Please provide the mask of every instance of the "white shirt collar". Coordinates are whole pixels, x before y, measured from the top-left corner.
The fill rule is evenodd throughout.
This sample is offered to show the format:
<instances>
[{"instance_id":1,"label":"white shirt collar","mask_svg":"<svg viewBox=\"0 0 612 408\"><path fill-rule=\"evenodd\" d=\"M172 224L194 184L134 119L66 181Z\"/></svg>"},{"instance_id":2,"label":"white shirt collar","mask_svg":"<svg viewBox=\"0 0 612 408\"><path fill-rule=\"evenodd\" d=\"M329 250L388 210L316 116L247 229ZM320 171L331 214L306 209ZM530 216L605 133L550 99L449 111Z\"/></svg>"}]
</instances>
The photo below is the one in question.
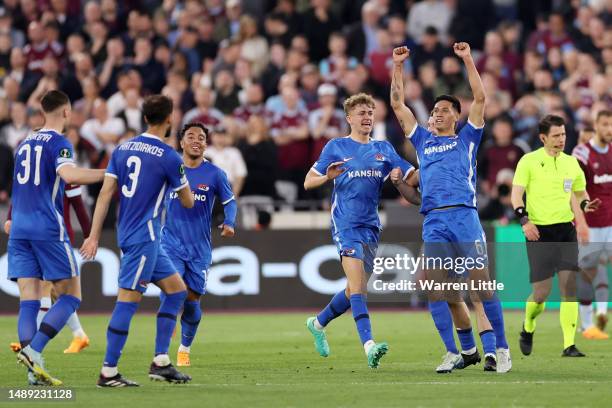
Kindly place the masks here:
<instances>
[{"instance_id":1,"label":"white shirt collar","mask_svg":"<svg viewBox=\"0 0 612 408\"><path fill-rule=\"evenodd\" d=\"M141 136L151 138L156 139L160 141L162 141L158 136L148 133L145 132L141 134Z\"/></svg>"}]
</instances>

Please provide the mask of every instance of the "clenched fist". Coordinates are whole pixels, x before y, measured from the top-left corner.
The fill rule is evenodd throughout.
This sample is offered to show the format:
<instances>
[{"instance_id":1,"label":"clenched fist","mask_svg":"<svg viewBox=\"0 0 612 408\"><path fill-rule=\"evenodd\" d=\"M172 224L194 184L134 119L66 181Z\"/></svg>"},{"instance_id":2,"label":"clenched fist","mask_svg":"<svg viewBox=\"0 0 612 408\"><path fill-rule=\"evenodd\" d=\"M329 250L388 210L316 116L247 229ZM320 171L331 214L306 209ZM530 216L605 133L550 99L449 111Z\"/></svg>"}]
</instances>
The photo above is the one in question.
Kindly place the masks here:
<instances>
[{"instance_id":1,"label":"clenched fist","mask_svg":"<svg viewBox=\"0 0 612 408\"><path fill-rule=\"evenodd\" d=\"M393 63L396 64L401 64L408 58L410 54L410 50L405 46L401 46L403 47L398 47L394 48L393 53Z\"/></svg>"}]
</instances>

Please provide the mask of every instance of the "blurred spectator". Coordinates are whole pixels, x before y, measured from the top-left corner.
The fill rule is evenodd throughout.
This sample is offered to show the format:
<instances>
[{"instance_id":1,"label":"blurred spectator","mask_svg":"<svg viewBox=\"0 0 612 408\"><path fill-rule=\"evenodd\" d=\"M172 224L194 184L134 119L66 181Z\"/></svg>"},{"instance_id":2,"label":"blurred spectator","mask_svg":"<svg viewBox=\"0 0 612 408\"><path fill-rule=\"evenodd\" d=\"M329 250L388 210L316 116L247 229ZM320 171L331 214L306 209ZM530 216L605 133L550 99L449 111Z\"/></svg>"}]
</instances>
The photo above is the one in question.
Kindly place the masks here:
<instances>
[{"instance_id":1,"label":"blurred spectator","mask_svg":"<svg viewBox=\"0 0 612 408\"><path fill-rule=\"evenodd\" d=\"M106 102L101 99L97 99L94 104L93 108L93 118L86 120L83 124L80 130L81 136L86 140L99 152L105 151L108 154L112 153L116 144L126 129L123 121L119 118L110 116L108 110Z\"/></svg>"},{"instance_id":2,"label":"blurred spectator","mask_svg":"<svg viewBox=\"0 0 612 408\"><path fill-rule=\"evenodd\" d=\"M430 115L429 114L430 112L427 104L423 98L422 93L422 88L420 84L417 80L410 79L405 81L404 85L404 89L405 99L407 106L409 106L417 119L417 122L422 123L426 123Z\"/></svg>"},{"instance_id":3,"label":"blurred spectator","mask_svg":"<svg viewBox=\"0 0 612 408\"><path fill-rule=\"evenodd\" d=\"M415 48L416 44L413 39L407 36L406 21L401 16L396 14L389 17L387 24L387 29L391 38L392 47L406 46L411 50Z\"/></svg>"},{"instance_id":4,"label":"blurred spectator","mask_svg":"<svg viewBox=\"0 0 612 408\"><path fill-rule=\"evenodd\" d=\"M21 48L26 44L26 39L24 34L17 26L13 24L13 17L10 11L5 7L0 7L0 32L8 34L10 38L10 41L13 47Z\"/></svg>"},{"instance_id":5,"label":"blurred spectator","mask_svg":"<svg viewBox=\"0 0 612 408\"><path fill-rule=\"evenodd\" d=\"M335 32L330 35L328 43L329 52L329 56L321 60L319 64L319 70L321 75L326 82L339 83L343 73L348 69L353 69L357 67L358 63L357 58L347 55L347 39L341 32Z\"/></svg>"},{"instance_id":6,"label":"blurred spectator","mask_svg":"<svg viewBox=\"0 0 612 408\"><path fill-rule=\"evenodd\" d=\"M141 110L141 103L140 96L135 88L129 88L126 92L125 96L126 104L125 108L116 115L116 117L122 120L124 129L132 129L138 135L146 129L146 125L144 116Z\"/></svg>"},{"instance_id":7,"label":"blurred spectator","mask_svg":"<svg viewBox=\"0 0 612 408\"><path fill-rule=\"evenodd\" d=\"M495 184L491 191L491 198L483 208L479 210L479 217L485 221L498 221L503 225L516 218L513 209L510 196L514 174L513 170L507 168L500 171L497 176Z\"/></svg>"},{"instance_id":8,"label":"blurred spectator","mask_svg":"<svg viewBox=\"0 0 612 408\"><path fill-rule=\"evenodd\" d=\"M454 13L448 3L442 0L424 0L413 5L410 9L407 21L408 33L415 41L420 43L427 30L428 27L435 27L437 33L439 33L443 43L446 43L448 29Z\"/></svg>"},{"instance_id":9,"label":"blurred spectator","mask_svg":"<svg viewBox=\"0 0 612 408\"><path fill-rule=\"evenodd\" d=\"M283 102L283 108L276 112L273 112L270 121L271 130L270 133L274 141L278 147L279 167L280 172L279 179L289 181L295 184L299 192L298 196L303 198L303 181L310 163L309 156L308 129L308 124L307 113L303 110L299 108L299 95L298 91L295 87L287 86L282 89L281 95Z\"/></svg>"},{"instance_id":10,"label":"blurred spectator","mask_svg":"<svg viewBox=\"0 0 612 408\"><path fill-rule=\"evenodd\" d=\"M549 14L547 22L541 22L537 30L530 35L527 45L528 49L536 51L541 55L545 55L549 49L555 47L560 48L564 52L574 48L573 43L571 38L568 34L565 25L563 13L555 11Z\"/></svg>"},{"instance_id":11,"label":"blurred spectator","mask_svg":"<svg viewBox=\"0 0 612 408\"><path fill-rule=\"evenodd\" d=\"M377 88L386 89L390 84L390 77L389 73L392 68L392 56L393 50L390 36L388 31L384 29L377 30L378 48L371 52L368 57L369 65L369 72L371 80L376 84Z\"/></svg>"},{"instance_id":12,"label":"blurred spectator","mask_svg":"<svg viewBox=\"0 0 612 408\"><path fill-rule=\"evenodd\" d=\"M81 86L83 93L83 98L76 101L73 105L73 110L82 114L85 119L91 119L93 112L93 107L95 102L99 97L99 85L97 79L94 77L87 77L81 80Z\"/></svg>"},{"instance_id":13,"label":"blurred spectator","mask_svg":"<svg viewBox=\"0 0 612 408\"><path fill-rule=\"evenodd\" d=\"M484 53L476 60L476 66L480 73L487 72L491 73L497 77L500 88L510 92L515 96L516 90L515 78L521 66L521 61L519 55L513 51L505 49L505 45L502 35L496 31L488 31L485 37L484 44Z\"/></svg>"},{"instance_id":14,"label":"blurred spectator","mask_svg":"<svg viewBox=\"0 0 612 408\"><path fill-rule=\"evenodd\" d=\"M58 43L50 43L46 40L45 35L44 28L41 22L37 21L32 21L28 26L28 43L24 48L24 53L27 59L27 68L32 71L39 73L43 73L43 62L45 58L49 56L57 60L61 57L62 50Z\"/></svg>"},{"instance_id":15,"label":"blurred spectator","mask_svg":"<svg viewBox=\"0 0 612 408\"><path fill-rule=\"evenodd\" d=\"M348 50L348 54L361 61L369 57L371 53L377 51L379 44L377 36L378 23L381 17L379 9L374 1L368 1L361 7L361 21L353 24L348 30L347 39L349 45Z\"/></svg>"},{"instance_id":16,"label":"blurred spectator","mask_svg":"<svg viewBox=\"0 0 612 408\"><path fill-rule=\"evenodd\" d=\"M22 103L13 103L10 107L10 123L4 125L0 131L0 144L7 146L13 151L15 151L17 147L27 136L30 130L27 122L26 109L25 105Z\"/></svg>"},{"instance_id":17,"label":"blurred spectator","mask_svg":"<svg viewBox=\"0 0 612 408\"><path fill-rule=\"evenodd\" d=\"M222 112L213 107L214 101L214 92L209 87L198 86L194 92L196 106L185 113L182 123L183 125L190 122L200 122L214 132L216 128L220 125L224 117Z\"/></svg>"},{"instance_id":18,"label":"blurred spectator","mask_svg":"<svg viewBox=\"0 0 612 408\"><path fill-rule=\"evenodd\" d=\"M477 49L479 50L483 48L483 34L490 30L494 25L496 21L495 11L492 0L454 0L455 6L454 14L449 29L449 39L453 41L461 41L469 43L472 49Z\"/></svg>"},{"instance_id":19,"label":"blurred spectator","mask_svg":"<svg viewBox=\"0 0 612 408\"><path fill-rule=\"evenodd\" d=\"M109 115L111 116L115 116L126 107L126 95L128 90L134 88L140 95L141 83L140 74L135 70L121 71L118 77L118 90L107 100Z\"/></svg>"},{"instance_id":20,"label":"blurred spectator","mask_svg":"<svg viewBox=\"0 0 612 408\"><path fill-rule=\"evenodd\" d=\"M318 107L318 92L320 81L320 76L317 67L313 64L306 64L301 68L300 86L300 97L305 102L307 109L311 110Z\"/></svg>"},{"instance_id":21,"label":"blurred spectator","mask_svg":"<svg viewBox=\"0 0 612 408\"><path fill-rule=\"evenodd\" d=\"M247 168L240 152L237 148L233 146L234 142L231 136L224 126L219 126L213 131L211 139L212 143L206 148L205 156L226 173L229 181L232 186L233 192L236 197L240 196L247 174Z\"/></svg>"},{"instance_id":22,"label":"blurred spectator","mask_svg":"<svg viewBox=\"0 0 612 408\"><path fill-rule=\"evenodd\" d=\"M372 139L381 141L385 140L388 141L400 152L402 151L405 138L395 118L388 115L389 111L385 101L377 98L375 101L376 108L374 112L374 127L372 131Z\"/></svg>"},{"instance_id":23,"label":"blurred spectator","mask_svg":"<svg viewBox=\"0 0 612 408\"><path fill-rule=\"evenodd\" d=\"M260 195L267 196L273 199L277 197L275 186L275 182L277 177L277 148L273 141L269 139L267 125L264 117L259 115L251 115L247 122L249 131L244 139L238 145L247 169L247 174L242 192L242 196L255 195Z\"/></svg>"},{"instance_id":24,"label":"blurred spectator","mask_svg":"<svg viewBox=\"0 0 612 408\"><path fill-rule=\"evenodd\" d=\"M100 68L99 66L99 80L101 91L101 95L106 98L110 97L118 91L119 75L125 68L127 63L125 56L125 47L123 41L119 38L110 38L106 44L106 58Z\"/></svg>"},{"instance_id":25,"label":"blurred spectator","mask_svg":"<svg viewBox=\"0 0 612 408\"><path fill-rule=\"evenodd\" d=\"M328 43L329 36L333 32L342 29L340 19L330 10L331 0L310 0L311 7L302 15L303 31L310 45L323 45ZM328 50L323 46L311 46L309 55L311 62L318 62L328 56Z\"/></svg>"},{"instance_id":26,"label":"blurred spectator","mask_svg":"<svg viewBox=\"0 0 612 408\"><path fill-rule=\"evenodd\" d=\"M326 143L331 139L347 135L348 128L344 112L337 107L337 90L335 86L331 84L321 84L318 89L318 100L320 107L310 112L308 118L308 125L310 134L313 140L310 157L310 162L313 163L317 160Z\"/></svg>"},{"instance_id":27,"label":"blurred spectator","mask_svg":"<svg viewBox=\"0 0 612 408\"><path fill-rule=\"evenodd\" d=\"M461 63L455 56L446 56L442 61L441 73L436 80L434 88L434 94L436 95L447 94L454 95L460 98L471 98L472 96L470 88L462 70Z\"/></svg>"},{"instance_id":28,"label":"blurred spectator","mask_svg":"<svg viewBox=\"0 0 612 408\"><path fill-rule=\"evenodd\" d=\"M283 74L286 61L286 51L282 44L278 43L273 43L270 49L270 60L262 75L261 81L266 97L268 97L277 93L278 84Z\"/></svg>"},{"instance_id":29,"label":"blurred spectator","mask_svg":"<svg viewBox=\"0 0 612 408\"><path fill-rule=\"evenodd\" d=\"M507 115L502 115L493 122L493 136L492 140L483 147L478 169L482 177L482 185L486 193L490 193L496 182L499 172L504 169L515 169L518 162L523 155L530 150L524 142L519 141L513 141L513 119Z\"/></svg>"},{"instance_id":30,"label":"blurred spectator","mask_svg":"<svg viewBox=\"0 0 612 408\"><path fill-rule=\"evenodd\" d=\"M287 109L286 105L285 100L282 95L284 88L297 88L297 77L292 74L284 74L280 79L278 83L278 94L275 95L267 99L265 106L265 108L269 115L280 113ZM305 112L307 108L305 103L300 97L297 102L298 109Z\"/></svg>"},{"instance_id":31,"label":"blurred spectator","mask_svg":"<svg viewBox=\"0 0 612 408\"><path fill-rule=\"evenodd\" d=\"M259 35L256 20L246 14L240 18L240 30L238 35L238 39L241 43L241 57L252 63L252 70L254 77L258 78L262 73L268 63L269 56L268 45L265 39Z\"/></svg>"},{"instance_id":32,"label":"blurred spectator","mask_svg":"<svg viewBox=\"0 0 612 408\"><path fill-rule=\"evenodd\" d=\"M433 26L426 27L424 33L419 38L418 44L415 49L413 54L410 59L414 70L417 72L422 65L430 61L434 62L436 70L439 70L441 66L442 60L445 56L449 55L449 50L442 46L439 39L438 30Z\"/></svg>"},{"instance_id":33,"label":"blurred spectator","mask_svg":"<svg viewBox=\"0 0 612 408\"><path fill-rule=\"evenodd\" d=\"M163 66L153 58L153 52L152 45L149 39L144 37L138 37L134 44L134 49L135 55L133 61L134 68L138 71L143 79L142 83L143 91L146 93L159 93L165 83L165 74Z\"/></svg>"},{"instance_id":34,"label":"blurred spectator","mask_svg":"<svg viewBox=\"0 0 612 408\"><path fill-rule=\"evenodd\" d=\"M231 114L240 105L238 97L239 90L235 83L234 77L230 71L222 70L217 73L215 80L215 87L216 91L215 106L222 114L226 115Z\"/></svg>"},{"instance_id":35,"label":"blurred spectator","mask_svg":"<svg viewBox=\"0 0 612 408\"><path fill-rule=\"evenodd\" d=\"M233 113L233 117L239 129L239 134L241 137L248 136L250 129L248 125L249 119L254 115L263 117L265 113L265 108L263 103L264 99L263 90L260 84L254 83L245 88L245 102L235 109Z\"/></svg>"}]
</instances>

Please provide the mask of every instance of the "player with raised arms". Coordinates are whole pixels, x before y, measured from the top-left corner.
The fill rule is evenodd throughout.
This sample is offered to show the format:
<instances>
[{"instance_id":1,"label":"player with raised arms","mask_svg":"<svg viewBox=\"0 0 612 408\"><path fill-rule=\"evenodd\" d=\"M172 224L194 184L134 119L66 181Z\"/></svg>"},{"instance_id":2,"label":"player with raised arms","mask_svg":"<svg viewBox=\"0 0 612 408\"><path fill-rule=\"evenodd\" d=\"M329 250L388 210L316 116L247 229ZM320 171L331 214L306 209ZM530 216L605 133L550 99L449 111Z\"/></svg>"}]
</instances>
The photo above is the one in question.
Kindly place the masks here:
<instances>
[{"instance_id":1,"label":"player with raised arms","mask_svg":"<svg viewBox=\"0 0 612 408\"><path fill-rule=\"evenodd\" d=\"M307 327L313 336L317 353L326 358L330 352L324 328L333 320L351 308L359 336L370 368L377 368L381 359L388 351L387 343L374 343L366 300L368 276L372 271L381 229L378 213L380 194L384 181L394 172L395 187L408 200L414 203L420 203L418 192L408 182L416 184L416 173L413 166L400 157L389 142L372 140L371 135L374 125L375 102L370 95L360 93L345 100L344 109L351 131L350 135L330 140L325 146L318 160L314 164L307 175L304 184L305 189L314 189L332 180L334 186L331 205L332 236L338 250L342 266L347 279L346 289L337 293L326 307L317 315L307 319Z\"/></svg>"},{"instance_id":2,"label":"player with raised arms","mask_svg":"<svg viewBox=\"0 0 612 408\"><path fill-rule=\"evenodd\" d=\"M478 217L476 202L476 150L481 140L484 123L485 91L467 43L461 42L453 45L454 53L464 61L474 99L470 108L467 124L456 134L456 127L461 110L460 102L455 96L441 95L435 99L433 113L435 132L430 132L418 124L414 115L404 102L403 65L410 53L407 47L396 47L393 52L393 67L391 90L391 105L406 136L414 146L420 163L419 173L422 198L421 212L425 217L423 228L423 236L426 257L435 256L468 257L472 259L486 258L486 239ZM468 312L461 302L447 302L439 298L440 294L430 293L429 308L436 327L447 349L447 353L436 371L440 373L450 372L455 368L477 363L480 359L475 344ZM495 364L497 372L508 372L512 366L505 334L501 303L494 293L482 291L480 295L486 316L494 330L497 352ZM488 267L469 269L469 278L476 281L489 281ZM459 355L453 336L453 320L449 306L453 311L458 334L464 353ZM426 270L429 279L445 278L447 271Z\"/></svg>"},{"instance_id":3,"label":"player with raised arms","mask_svg":"<svg viewBox=\"0 0 612 408\"><path fill-rule=\"evenodd\" d=\"M103 224L111 199L119 188L120 204L117 231L118 244L123 254L119 274L119 290L116 304L107 329L107 345L104 363L97 383L98 387L115 387L138 386L138 384L121 376L117 367L122 350L127 340L130 322L149 283L157 285L165 294L157 315L157 332L155 342L155 356L149 370L149 377L154 380L182 383L190 381L191 377L178 371L171 363L168 353L170 341L176 322L176 317L184 303L187 293L185 284L160 243L161 217L163 201L168 188L176 193L182 205L187 208L194 207L194 199L187 181L181 157L167 144L161 140L170 132L173 106L171 99L161 95L153 95L145 99L142 109L148 128L146 132L119 145L112 154L95 208L90 236L85 241L80 251L85 259L93 259L96 255Z\"/></svg>"},{"instance_id":4,"label":"player with raised arms","mask_svg":"<svg viewBox=\"0 0 612 408\"><path fill-rule=\"evenodd\" d=\"M22 348L17 354L18 361L28 367L28 382L57 386L63 383L52 376L44 368L41 354L46 345L64 326L72 314L79 308L81 300L81 287L78 267L63 218L65 184L92 184L103 180L105 171L79 168L75 166L73 147L62 134L70 118L71 106L69 99L62 91L51 90L42 97L41 104L45 120L44 128L28 136L17 148L12 191L12 220L8 245L8 278L19 283L20 305L18 321L18 337ZM52 305L38 327L37 316L39 312L42 281L50 281L57 296L57 302Z\"/></svg>"},{"instance_id":5,"label":"player with raised arms","mask_svg":"<svg viewBox=\"0 0 612 408\"><path fill-rule=\"evenodd\" d=\"M195 203L194 208L186 208L179 203L179 198L177 192L170 192L166 204L166 222L162 230L162 245L185 282L188 291L181 317L182 336L177 356L177 366L190 366L190 348L196 334L201 317L200 297L205 293L207 273L211 263L212 252L211 237L212 214L216 196L224 206L225 218L220 228L222 237L233 237L237 206L231 186L224 171L204 158L209 132L202 123L187 123L182 129L179 136L179 143L183 154L186 176L194 195Z\"/></svg>"}]
</instances>

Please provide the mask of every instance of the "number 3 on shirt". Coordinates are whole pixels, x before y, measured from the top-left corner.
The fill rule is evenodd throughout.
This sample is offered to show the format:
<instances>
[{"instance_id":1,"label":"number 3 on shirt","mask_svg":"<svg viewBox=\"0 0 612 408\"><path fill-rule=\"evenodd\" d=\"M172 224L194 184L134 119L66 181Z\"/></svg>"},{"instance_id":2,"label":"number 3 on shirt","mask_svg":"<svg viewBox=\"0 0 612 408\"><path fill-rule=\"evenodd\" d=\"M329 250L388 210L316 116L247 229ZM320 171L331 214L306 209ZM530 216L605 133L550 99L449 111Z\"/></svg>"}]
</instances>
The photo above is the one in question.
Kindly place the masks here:
<instances>
[{"instance_id":1,"label":"number 3 on shirt","mask_svg":"<svg viewBox=\"0 0 612 408\"><path fill-rule=\"evenodd\" d=\"M127 158L126 166L131 170L127 177L131 180L131 185L128 187L127 183L122 186L122 192L125 197L130 198L134 196L138 183L138 178L140 173L141 167L141 161L139 157L135 156L131 156Z\"/></svg>"}]
</instances>

